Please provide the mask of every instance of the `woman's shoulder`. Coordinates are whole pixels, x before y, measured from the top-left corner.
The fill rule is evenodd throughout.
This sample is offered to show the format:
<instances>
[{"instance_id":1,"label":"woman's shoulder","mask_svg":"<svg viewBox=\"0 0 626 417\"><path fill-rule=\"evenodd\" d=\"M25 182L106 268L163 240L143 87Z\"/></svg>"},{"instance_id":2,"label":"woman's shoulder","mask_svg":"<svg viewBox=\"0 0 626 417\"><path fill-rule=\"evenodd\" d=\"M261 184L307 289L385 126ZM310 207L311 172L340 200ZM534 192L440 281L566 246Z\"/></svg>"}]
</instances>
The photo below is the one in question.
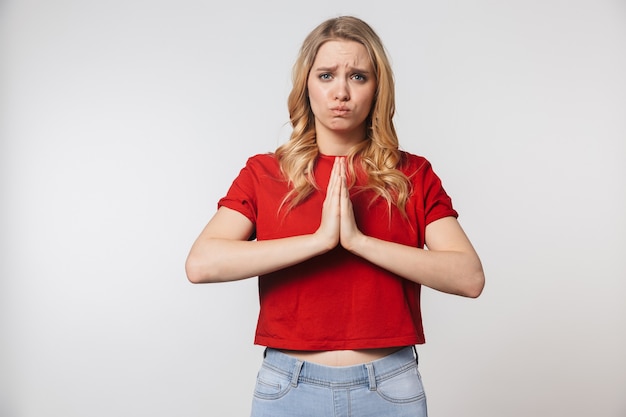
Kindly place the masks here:
<instances>
[{"instance_id":1,"label":"woman's shoulder","mask_svg":"<svg viewBox=\"0 0 626 417\"><path fill-rule=\"evenodd\" d=\"M267 152L263 153L260 153L252 155L248 157L248 162L265 163L270 163L277 162L277 158L273 152Z\"/></svg>"},{"instance_id":2,"label":"woman's shoulder","mask_svg":"<svg viewBox=\"0 0 626 417\"><path fill-rule=\"evenodd\" d=\"M409 152L404 150L400 150L401 160L399 167L399 169L408 175L414 175L420 171L424 169L428 169L431 165L428 159L424 156Z\"/></svg>"},{"instance_id":3,"label":"woman's shoulder","mask_svg":"<svg viewBox=\"0 0 626 417\"><path fill-rule=\"evenodd\" d=\"M247 158L246 166L249 168L275 169L279 165L275 154L271 152L261 153L255 154Z\"/></svg>"},{"instance_id":4,"label":"woman's shoulder","mask_svg":"<svg viewBox=\"0 0 626 417\"><path fill-rule=\"evenodd\" d=\"M246 175L251 178L256 178L260 181L269 178L277 179L282 178L282 172L277 158L274 153L269 152L265 153L259 153L248 157L244 167L242 168L241 173Z\"/></svg>"}]
</instances>

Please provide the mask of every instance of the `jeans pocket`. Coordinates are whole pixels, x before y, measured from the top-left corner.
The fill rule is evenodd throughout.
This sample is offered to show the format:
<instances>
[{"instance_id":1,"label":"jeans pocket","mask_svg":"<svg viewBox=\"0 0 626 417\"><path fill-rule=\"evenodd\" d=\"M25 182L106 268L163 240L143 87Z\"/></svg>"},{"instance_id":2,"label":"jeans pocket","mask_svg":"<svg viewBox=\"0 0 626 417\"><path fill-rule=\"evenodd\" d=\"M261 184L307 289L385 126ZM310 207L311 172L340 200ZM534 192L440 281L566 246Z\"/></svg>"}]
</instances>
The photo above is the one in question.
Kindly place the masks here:
<instances>
[{"instance_id":1,"label":"jeans pocket","mask_svg":"<svg viewBox=\"0 0 626 417\"><path fill-rule=\"evenodd\" d=\"M265 366L262 366L257 375L256 383L254 391L254 396L260 399L269 400L274 400L282 397L291 389L291 379L290 375L284 373Z\"/></svg>"},{"instance_id":2,"label":"jeans pocket","mask_svg":"<svg viewBox=\"0 0 626 417\"><path fill-rule=\"evenodd\" d=\"M382 380L377 383L377 393L385 400L395 403L409 403L425 400L425 393L420 374L415 364L400 372Z\"/></svg>"}]
</instances>

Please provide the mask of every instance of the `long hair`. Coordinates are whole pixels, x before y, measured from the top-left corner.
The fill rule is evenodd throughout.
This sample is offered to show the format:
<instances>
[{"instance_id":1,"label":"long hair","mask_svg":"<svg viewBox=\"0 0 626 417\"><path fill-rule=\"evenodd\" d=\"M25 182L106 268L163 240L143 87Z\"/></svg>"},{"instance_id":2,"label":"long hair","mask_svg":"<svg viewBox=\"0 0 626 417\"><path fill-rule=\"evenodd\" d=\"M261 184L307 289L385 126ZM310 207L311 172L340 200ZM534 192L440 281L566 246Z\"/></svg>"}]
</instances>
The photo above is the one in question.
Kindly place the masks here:
<instances>
[{"instance_id":1,"label":"long hair","mask_svg":"<svg viewBox=\"0 0 626 417\"><path fill-rule=\"evenodd\" d=\"M364 188L373 190L376 196L384 197L390 209L392 204L397 206L403 214L411 189L409 179L397 168L401 162L401 154L393 120L395 109L395 91L393 73L384 47L379 37L369 25L356 17L342 16L325 21L313 30L304 40L292 72L293 87L288 98L288 107L292 129L290 139L278 148L275 153L283 173L291 185L291 189L282 202L290 207L294 207L307 198L317 187L314 177L314 167L319 153L316 141L315 122L308 97L307 83L309 74L319 49L322 44L331 40L346 40L358 42L366 48L374 68L377 86L370 114L367 120L366 138L351 149L346 157L349 174L353 186L355 180L356 160L367 177L367 183Z\"/></svg>"}]
</instances>

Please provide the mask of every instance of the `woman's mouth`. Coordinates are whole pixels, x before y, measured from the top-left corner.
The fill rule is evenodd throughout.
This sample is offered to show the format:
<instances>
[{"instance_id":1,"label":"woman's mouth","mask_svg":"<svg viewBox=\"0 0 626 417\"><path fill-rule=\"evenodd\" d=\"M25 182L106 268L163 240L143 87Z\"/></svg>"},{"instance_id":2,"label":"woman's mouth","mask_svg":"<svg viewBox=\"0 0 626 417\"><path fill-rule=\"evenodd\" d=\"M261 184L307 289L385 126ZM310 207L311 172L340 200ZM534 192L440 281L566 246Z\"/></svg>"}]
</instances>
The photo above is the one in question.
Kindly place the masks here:
<instances>
[{"instance_id":1,"label":"woman's mouth","mask_svg":"<svg viewBox=\"0 0 626 417\"><path fill-rule=\"evenodd\" d=\"M333 114L340 116L342 116L350 112L350 109L344 106L336 106L338 107L333 107L330 109Z\"/></svg>"}]
</instances>

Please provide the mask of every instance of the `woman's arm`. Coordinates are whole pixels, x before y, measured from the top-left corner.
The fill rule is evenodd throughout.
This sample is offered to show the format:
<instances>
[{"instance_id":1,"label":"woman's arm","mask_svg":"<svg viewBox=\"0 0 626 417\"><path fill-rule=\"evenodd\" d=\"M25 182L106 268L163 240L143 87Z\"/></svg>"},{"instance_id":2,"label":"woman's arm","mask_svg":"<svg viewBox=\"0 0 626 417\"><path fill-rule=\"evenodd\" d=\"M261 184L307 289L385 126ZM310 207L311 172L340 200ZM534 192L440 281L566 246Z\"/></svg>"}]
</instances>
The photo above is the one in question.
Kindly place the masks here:
<instances>
[{"instance_id":1,"label":"woman's arm","mask_svg":"<svg viewBox=\"0 0 626 417\"><path fill-rule=\"evenodd\" d=\"M361 234L350 243L342 243L346 249L391 272L410 280L443 292L474 298L478 297L483 290L485 279L481 263L479 258L458 222L454 217L446 217L431 223L426 228L426 243L428 250L381 240Z\"/></svg>"},{"instance_id":2,"label":"woman's arm","mask_svg":"<svg viewBox=\"0 0 626 417\"><path fill-rule=\"evenodd\" d=\"M316 233L273 240L247 241L254 229L253 223L242 214L229 208L221 207L207 225L192 246L185 265L187 277L193 283L202 283L232 281L248 278L269 273L304 261L333 249L339 243L340 206L339 202L341 185L341 177L335 174L329 183L325 200L322 209L320 226ZM332 171L338 171L337 163Z\"/></svg>"},{"instance_id":3,"label":"woman's arm","mask_svg":"<svg viewBox=\"0 0 626 417\"><path fill-rule=\"evenodd\" d=\"M446 217L435 221L426 226L425 239L427 250L382 240L364 235L357 228L345 178L345 170L342 165L341 216L340 243L347 250L395 274L415 282L443 292L474 298L479 296L483 290L485 279L480 259L456 218Z\"/></svg>"}]
</instances>

